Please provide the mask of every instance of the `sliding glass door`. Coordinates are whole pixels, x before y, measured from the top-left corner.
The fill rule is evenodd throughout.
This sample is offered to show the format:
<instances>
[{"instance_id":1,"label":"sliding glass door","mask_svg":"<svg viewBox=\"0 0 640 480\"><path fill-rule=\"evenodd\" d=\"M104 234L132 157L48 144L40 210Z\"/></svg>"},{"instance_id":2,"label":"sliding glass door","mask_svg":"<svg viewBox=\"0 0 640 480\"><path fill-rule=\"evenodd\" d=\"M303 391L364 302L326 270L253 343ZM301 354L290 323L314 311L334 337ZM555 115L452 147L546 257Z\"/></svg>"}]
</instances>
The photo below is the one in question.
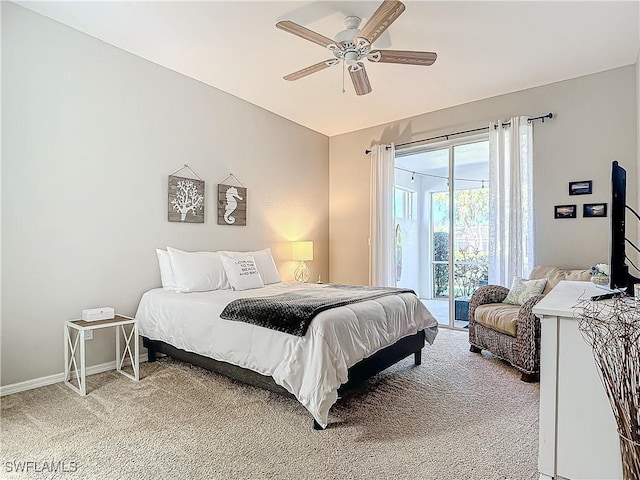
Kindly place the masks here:
<instances>
[{"instance_id":1,"label":"sliding glass door","mask_svg":"<svg viewBox=\"0 0 640 480\"><path fill-rule=\"evenodd\" d=\"M478 287L487 284L489 260L488 256L489 234L489 189L488 185L489 169L489 151L488 140L484 141L453 146L453 158L454 162L452 215L453 233L452 249L454 266L452 278L453 282L454 326L464 328L468 323L468 309L471 296Z\"/></svg>"},{"instance_id":2,"label":"sliding glass door","mask_svg":"<svg viewBox=\"0 0 640 480\"><path fill-rule=\"evenodd\" d=\"M454 328L465 328L468 322L469 299L477 287L487 283L489 237L488 209L489 209L488 158L489 158L488 140L485 136L467 138L464 141L448 142L413 151L399 152L396 159L396 202L399 200L399 192L409 190L413 191L415 207L410 224L399 215L398 203L396 203L396 238L399 243L396 249L397 262L400 257L397 281L399 286L405 286L415 290L440 324Z\"/></svg>"}]
</instances>

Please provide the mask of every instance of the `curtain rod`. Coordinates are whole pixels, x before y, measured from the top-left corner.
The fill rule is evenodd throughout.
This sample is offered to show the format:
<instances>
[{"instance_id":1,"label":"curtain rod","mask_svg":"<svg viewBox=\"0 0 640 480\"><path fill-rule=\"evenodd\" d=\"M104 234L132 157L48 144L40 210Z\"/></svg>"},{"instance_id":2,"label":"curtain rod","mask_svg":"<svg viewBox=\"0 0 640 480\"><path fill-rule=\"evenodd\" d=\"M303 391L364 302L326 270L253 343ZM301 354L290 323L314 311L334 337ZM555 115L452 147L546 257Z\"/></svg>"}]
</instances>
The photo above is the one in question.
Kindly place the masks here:
<instances>
[{"instance_id":1,"label":"curtain rod","mask_svg":"<svg viewBox=\"0 0 640 480\"><path fill-rule=\"evenodd\" d=\"M450 136L455 136L470 133L482 131L488 131L490 127L483 127L479 128L446 134L418 140L397 144L396 147L400 147L423 142L439 139L444 139L448 140ZM542 120L543 124L546 118L551 119L553 118L553 113L548 113L548 114L536 117L528 118L526 123L530 124L536 120ZM510 122L502 123L502 127L510 126ZM371 150L365 149L365 154L371 153ZM387 149L390 147L386 147Z\"/></svg>"}]
</instances>

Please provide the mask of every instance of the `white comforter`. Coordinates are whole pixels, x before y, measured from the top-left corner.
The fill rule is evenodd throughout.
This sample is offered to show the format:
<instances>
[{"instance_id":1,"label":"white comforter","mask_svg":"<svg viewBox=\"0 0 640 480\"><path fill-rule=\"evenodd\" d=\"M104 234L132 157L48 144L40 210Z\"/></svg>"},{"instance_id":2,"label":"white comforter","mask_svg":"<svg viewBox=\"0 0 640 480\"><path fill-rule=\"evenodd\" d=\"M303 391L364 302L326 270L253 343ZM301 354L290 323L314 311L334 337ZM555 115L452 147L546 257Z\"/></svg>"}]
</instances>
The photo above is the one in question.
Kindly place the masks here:
<instances>
[{"instance_id":1,"label":"white comforter","mask_svg":"<svg viewBox=\"0 0 640 480\"><path fill-rule=\"evenodd\" d=\"M322 288L324 285L291 283L281 283L244 291L220 290L198 293L180 293L154 288L143 295L136 314L140 334L154 340L160 340L181 349L246 368L271 377L299 400L324 428L328 422L328 412L337 399L337 389L348 380L346 370L361 360L404 337L425 329L427 342L432 343L437 333L437 321L414 294L391 295L324 311L315 317L304 337L300 337L241 322L220 319L220 314L228 303L237 298L280 294L302 288Z\"/></svg>"}]
</instances>

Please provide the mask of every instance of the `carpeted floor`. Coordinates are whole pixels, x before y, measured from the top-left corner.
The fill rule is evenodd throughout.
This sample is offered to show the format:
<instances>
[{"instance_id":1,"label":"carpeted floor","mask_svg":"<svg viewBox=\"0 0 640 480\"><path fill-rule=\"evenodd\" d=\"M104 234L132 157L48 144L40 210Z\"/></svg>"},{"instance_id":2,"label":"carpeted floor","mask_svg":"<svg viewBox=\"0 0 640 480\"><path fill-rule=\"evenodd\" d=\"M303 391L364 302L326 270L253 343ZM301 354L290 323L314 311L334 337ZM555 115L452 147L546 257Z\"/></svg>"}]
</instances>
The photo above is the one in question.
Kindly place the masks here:
<instances>
[{"instance_id":1,"label":"carpeted floor","mask_svg":"<svg viewBox=\"0 0 640 480\"><path fill-rule=\"evenodd\" d=\"M151 364L142 364L142 379L138 384L112 371L88 377L89 396L82 398L61 383L1 398L0 478L121 479L471 479L537 479L538 413L539 385L521 383L519 373L494 357L469 353L466 332L441 330L433 346L424 347L422 365L414 368L412 356L379 375L360 392L338 402L333 409L328 430L313 431L311 417L297 401L244 385L201 369L167 359ZM34 461L41 471L45 461L73 472L16 474L15 462Z\"/></svg>"}]
</instances>

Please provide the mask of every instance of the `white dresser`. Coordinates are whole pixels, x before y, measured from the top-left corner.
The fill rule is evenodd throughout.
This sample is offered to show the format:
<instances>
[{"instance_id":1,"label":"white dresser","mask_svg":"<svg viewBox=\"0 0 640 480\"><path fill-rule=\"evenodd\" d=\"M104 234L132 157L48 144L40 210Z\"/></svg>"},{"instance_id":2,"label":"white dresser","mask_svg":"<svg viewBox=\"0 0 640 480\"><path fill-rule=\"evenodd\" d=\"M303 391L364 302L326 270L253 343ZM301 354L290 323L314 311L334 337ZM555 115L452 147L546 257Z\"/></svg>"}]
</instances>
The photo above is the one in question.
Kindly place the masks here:
<instances>
[{"instance_id":1,"label":"white dresser","mask_svg":"<svg viewBox=\"0 0 640 480\"><path fill-rule=\"evenodd\" d=\"M541 319L541 354L539 456L538 465L541 479L554 478L577 479L622 479L622 471L616 423L606 394L595 365L591 348L584 340L578 328L578 322L574 318L574 308L579 297L606 293L589 282L561 281L551 292L534 307L533 313Z\"/></svg>"}]
</instances>

